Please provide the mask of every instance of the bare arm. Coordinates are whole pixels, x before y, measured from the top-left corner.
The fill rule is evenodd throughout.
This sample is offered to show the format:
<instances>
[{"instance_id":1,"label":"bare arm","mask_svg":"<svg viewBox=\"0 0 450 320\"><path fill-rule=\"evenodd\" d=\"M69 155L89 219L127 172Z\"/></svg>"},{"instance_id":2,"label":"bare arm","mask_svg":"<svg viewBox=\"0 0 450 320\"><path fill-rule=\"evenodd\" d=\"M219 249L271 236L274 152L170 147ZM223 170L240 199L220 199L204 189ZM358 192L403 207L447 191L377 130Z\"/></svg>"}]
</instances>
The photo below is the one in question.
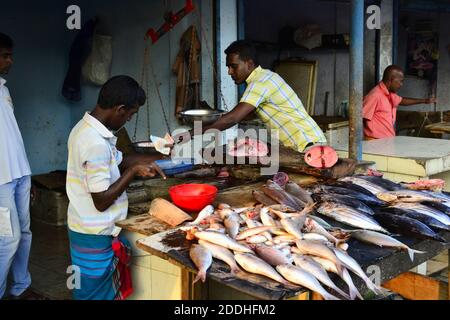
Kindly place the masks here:
<instances>
[{"instance_id":1,"label":"bare arm","mask_svg":"<svg viewBox=\"0 0 450 320\"><path fill-rule=\"evenodd\" d=\"M144 177L154 177L158 173L165 179L167 178L163 172L156 164L152 163L153 164L136 164L126 169L119 179L114 183L105 191L97 193L91 193L93 200L95 206L98 211L102 212L108 209L118 198L127 188L136 175Z\"/></svg>"},{"instance_id":2,"label":"bare arm","mask_svg":"<svg viewBox=\"0 0 450 320\"><path fill-rule=\"evenodd\" d=\"M233 110L229 112L224 115L213 124L204 128L203 131L204 132L210 129L225 130L231 127L245 119L249 114L255 110L255 108L253 105L246 103L239 103Z\"/></svg>"},{"instance_id":3,"label":"bare arm","mask_svg":"<svg viewBox=\"0 0 450 320\"><path fill-rule=\"evenodd\" d=\"M437 99L433 98L424 99L406 98L402 98L402 100L400 103L400 105L404 106L408 106L420 104L426 104L435 103Z\"/></svg>"},{"instance_id":4,"label":"bare arm","mask_svg":"<svg viewBox=\"0 0 450 320\"><path fill-rule=\"evenodd\" d=\"M150 164L157 160L160 160L165 158L165 156L161 154L157 153L159 154L132 154L125 157L123 159L119 167L120 167L121 171L123 171L139 163L140 164Z\"/></svg>"},{"instance_id":5,"label":"bare arm","mask_svg":"<svg viewBox=\"0 0 450 320\"><path fill-rule=\"evenodd\" d=\"M106 191L98 193L91 193L93 200L95 206L98 211L102 212L108 209L114 202L126 189L129 185L138 171L137 167L132 167L125 170L125 171L117 181L109 187Z\"/></svg>"},{"instance_id":6,"label":"bare arm","mask_svg":"<svg viewBox=\"0 0 450 320\"><path fill-rule=\"evenodd\" d=\"M233 110L229 112L224 115L214 123L208 126L202 128L201 134L210 129L225 130L231 127L245 119L249 115L256 109L253 105L246 103L239 103ZM173 137L176 143L185 143L189 141L193 137L195 133L193 129L188 132L184 132Z\"/></svg>"}]
</instances>

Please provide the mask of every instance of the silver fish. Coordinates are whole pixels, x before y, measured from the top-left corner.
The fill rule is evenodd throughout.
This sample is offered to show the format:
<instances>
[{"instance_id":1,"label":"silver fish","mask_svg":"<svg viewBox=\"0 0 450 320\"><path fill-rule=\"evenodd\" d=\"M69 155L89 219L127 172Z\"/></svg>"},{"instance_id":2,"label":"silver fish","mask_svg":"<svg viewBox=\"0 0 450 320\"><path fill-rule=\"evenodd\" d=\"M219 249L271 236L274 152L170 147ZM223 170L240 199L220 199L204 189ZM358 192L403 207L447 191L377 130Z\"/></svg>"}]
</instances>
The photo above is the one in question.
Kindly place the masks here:
<instances>
[{"instance_id":1,"label":"silver fish","mask_svg":"<svg viewBox=\"0 0 450 320\"><path fill-rule=\"evenodd\" d=\"M399 190L397 191L383 192L376 194L377 198L381 200L389 203L398 201L399 202L412 203L425 202L423 201L434 202L442 202L442 200L432 196L430 196L424 193L412 190Z\"/></svg>"},{"instance_id":2,"label":"silver fish","mask_svg":"<svg viewBox=\"0 0 450 320\"><path fill-rule=\"evenodd\" d=\"M209 205L200 211L197 217L193 222L187 224L190 225L196 225L203 221L206 218L214 213L214 207L211 205Z\"/></svg>"},{"instance_id":3,"label":"silver fish","mask_svg":"<svg viewBox=\"0 0 450 320\"><path fill-rule=\"evenodd\" d=\"M223 221L227 232L230 237L234 239L237 235L239 233L240 221L238 216L234 214L230 214L226 216Z\"/></svg>"},{"instance_id":4,"label":"silver fish","mask_svg":"<svg viewBox=\"0 0 450 320\"><path fill-rule=\"evenodd\" d=\"M278 282L279 282L284 284L288 282L282 278L280 274L278 274L276 270L266 262L260 258L252 254L242 253L235 254L235 259L242 268L248 272L265 276Z\"/></svg>"},{"instance_id":5,"label":"silver fish","mask_svg":"<svg viewBox=\"0 0 450 320\"><path fill-rule=\"evenodd\" d=\"M347 268L353 272L363 280L368 288L376 294L378 295L383 293L381 289L381 288L376 285L370 280L357 262L351 256L339 249L334 248L333 250L337 257Z\"/></svg>"},{"instance_id":6,"label":"silver fish","mask_svg":"<svg viewBox=\"0 0 450 320\"><path fill-rule=\"evenodd\" d=\"M239 252L254 253L251 249L239 243L235 240L229 237L228 235L217 232L203 231L199 231L194 234L198 239L205 240L229 249L235 251Z\"/></svg>"},{"instance_id":7,"label":"silver fish","mask_svg":"<svg viewBox=\"0 0 450 320\"><path fill-rule=\"evenodd\" d=\"M288 235L283 235L277 236L273 238L273 242L276 244L289 243L287 244L291 243L291 244L295 243L296 239L296 237L290 234Z\"/></svg>"},{"instance_id":8,"label":"silver fish","mask_svg":"<svg viewBox=\"0 0 450 320\"><path fill-rule=\"evenodd\" d=\"M206 277L206 273L212 263L212 256L211 251L201 245L193 244L190 249L189 253L190 257L198 269L198 273L193 283L195 283L200 280L205 283Z\"/></svg>"},{"instance_id":9,"label":"silver fish","mask_svg":"<svg viewBox=\"0 0 450 320\"><path fill-rule=\"evenodd\" d=\"M280 265L275 268L284 278L293 283L300 285L320 294L326 300L339 300L338 298L332 295L325 290L314 276L310 273L299 267L288 264Z\"/></svg>"},{"instance_id":10,"label":"silver fish","mask_svg":"<svg viewBox=\"0 0 450 320\"><path fill-rule=\"evenodd\" d=\"M330 243L328 239L322 235L317 233L303 233L302 236L301 240L306 240L317 241L325 243Z\"/></svg>"},{"instance_id":11,"label":"silver fish","mask_svg":"<svg viewBox=\"0 0 450 320\"><path fill-rule=\"evenodd\" d=\"M248 237L259 234L269 231L272 227L262 226L257 226L259 227L254 227L246 229L238 234L235 238L237 240L242 240L247 238Z\"/></svg>"},{"instance_id":12,"label":"silver fish","mask_svg":"<svg viewBox=\"0 0 450 320\"><path fill-rule=\"evenodd\" d=\"M258 245L255 247L255 251L258 256L268 263L273 266L292 263L292 259L289 259L281 250L271 247L263 245Z\"/></svg>"},{"instance_id":13,"label":"silver fish","mask_svg":"<svg viewBox=\"0 0 450 320\"><path fill-rule=\"evenodd\" d=\"M237 213L233 210L230 208L225 208L217 210L217 213L223 221L228 215L237 215Z\"/></svg>"},{"instance_id":14,"label":"silver fish","mask_svg":"<svg viewBox=\"0 0 450 320\"><path fill-rule=\"evenodd\" d=\"M435 219L448 226L450 226L450 216L449 216L442 212L424 205L417 203L397 203L393 205L392 206L392 207L405 210L417 211L418 212L431 217Z\"/></svg>"},{"instance_id":15,"label":"silver fish","mask_svg":"<svg viewBox=\"0 0 450 320\"><path fill-rule=\"evenodd\" d=\"M345 241L338 239L331 234L329 232L313 219L307 217L305 223L305 228L307 232L319 234L323 236L328 240L333 243L337 246L341 243Z\"/></svg>"},{"instance_id":16,"label":"silver fish","mask_svg":"<svg viewBox=\"0 0 450 320\"><path fill-rule=\"evenodd\" d=\"M314 220L315 221L319 224L324 228L327 229L331 229L332 227L331 225L324 220L316 216L308 214L307 217Z\"/></svg>"},{"instance_id":17,"label":"silver fish","mask_svg":"<svg viewBox=\"0 0 450 320\"><path fill-rule=\"evenodd\" d=\"M263 208L262 208L260 212L260 216L262 223L266 226L276 226L275 220L268 214L269 208L265 207Z\"/></svg>"},{"instance_id":18,"label":"silver fish","mask_svg":"<svg viewBox=\"0 0 450 320\"><path fill-rule=\"evenodd\" d=\"M359 228L369 230L379 231L381 232L388 233L383 227L378 224L378 222L371 217L352 208L344 205L330 202L323 202L317 210L320 213L324 215L332 218L339 222Z\"/></svg>"},{"instance_id":19,"label":"silver fish","mask_svg":"<svg viewBox=\"0 0 450 320\"><path fill-rule=\"evenodd\" d=\"M297 240L296 245L302 255L303 254L312 255L321 257L329 260L333 262L336 266L339 272L341 272L343 266L340 260L336 256L334 252L330 248L323 244L315 241L303 240Z\"/></svg>"},{"instance_id":20,"label":"silver fish","mask_svg":"<svg viewBox=\"0 0 450 320\"><path fill-rule=\"evenodd\" d=\"M306 204L312 203L314 202L309 192L300 187L298 184L291 181L290 181L285 185L285 190L290 194L296 197L302 201Z\"/></svg>"},{"instance_id":21,"label":"silver fish","mask_svg":"<svg viewBox=\"0 0 450 320\"><path fill-rule=\"evenodd\" d=\"M352 237L361 241L368 243L374 244L381 247L386 247L397 248L402 249L407 251L411 261L414 261L414 253L424 254L424 252L412 249L405 244L390 236L376 232L368 230L356 230L351 233Z\"/></svg>"},{"instance_id":22,"label":"silver fish","mask_svg":"<svg viewBox=\"0 0 450 320\"><path fill-rule=\"evenodd\" d=\"M230 250L226 248L212 243L204 240L199 240L198 243L209 250L214 258L218 259L224 262L230 266L232 274L233 273L237 273L241 271L239 267L238 267L233 254Z\"/></svg>"},{"instance_id":23,"label":"silver fish","mask_svg":"<svg viewBox=\"0 0 450 320\"><path fill-rule=\"evenodd\" d=\"M296 219L281 219L280 221L283 227L286 231L294 236L298 239L302 239L302 234L301 229L305 220L306 216L302 218Z\"/></svg>"},{"instance_id":24,"label":"silver fish","mask_svg":"<svg viewBox=\"0 0 450 320\"><path fill-rule=\"evenodd\" d=\"M246 238L246 242L250 244L259 244L267 242L268 240L265 236L258 234L257 234Z\"/></svg>"},{"instance_id":25,"label":"silver fish","mask_svg":"<svg viewBox=\"0 0 450 320\"><path fill-rule=\"evenodd\" d=\"M251 228L260 227L265 226L260 222L256 220L248 219L245 221L248 227ZM267 241L271 241L274 239L269 231L266 231L261 234L264 236L269 240ZM269 229L272 230L273 230L273 228Z\"/></svg>"},{"instance_id":26,"label":"silver fish","mask_svg":"<svg viewBox=\"0 0 450 320\"><path fill-rule=\"evenodd\" d=\"M295 265L302 268L310 273L318 280L325 285L339 293L342 296L347 299L351 297L334 284L323 267L308 256L302 255L294 255L293 257Z\"/></svg>"},{"instance_id":27,"label":"silver fish","mask_svg":"<svg viewBox=\"0 0 450 320\"><path fill-rule=\"evenodd\" d=\"M384 188L366 180L357 177L351 176L350 177L346 177L338 179L339 181L350 182L354 184L358 185L363 188L375 195L379 193L386 192L388 191Z\"/></svg>"},{"instance_id":28,"label":"silver fish","mask_svg":"<svg viewBox=\"0 0 450 320\"><path fill-rule=\"evenodd\" d=\"M326 271L334 273L338 275L342 278L349 288L349 293L351 301L357 297L362 300L364 300L362 296L354 284L352 279L347 269L346 268L342 268L342 272L338 272L336 265L331 261L320 257L312 256L311 257L312 259L323 267Z\"/></svg>"}]
</instances>

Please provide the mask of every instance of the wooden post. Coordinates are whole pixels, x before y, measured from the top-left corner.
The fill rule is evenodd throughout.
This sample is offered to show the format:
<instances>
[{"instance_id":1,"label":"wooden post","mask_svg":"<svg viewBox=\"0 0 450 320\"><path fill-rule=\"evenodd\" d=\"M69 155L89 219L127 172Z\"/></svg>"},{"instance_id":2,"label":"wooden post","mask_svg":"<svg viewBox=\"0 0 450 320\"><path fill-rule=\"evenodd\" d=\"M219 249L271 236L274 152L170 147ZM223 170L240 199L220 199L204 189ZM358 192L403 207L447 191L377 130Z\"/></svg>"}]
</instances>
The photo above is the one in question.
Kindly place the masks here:
<instances>
[{"instance_id":1,"label":"wooden post","mask_svg":"<svg viewBox=\"0 0 450 320\"><path fill-rule=\"evenodd\" d=\"M191 272L190 272L185 268L181 268L181 291L182 289L181 295L181 299L184 300L192 300L193 298L193 292Z\"/></svg>"}]
</instances>

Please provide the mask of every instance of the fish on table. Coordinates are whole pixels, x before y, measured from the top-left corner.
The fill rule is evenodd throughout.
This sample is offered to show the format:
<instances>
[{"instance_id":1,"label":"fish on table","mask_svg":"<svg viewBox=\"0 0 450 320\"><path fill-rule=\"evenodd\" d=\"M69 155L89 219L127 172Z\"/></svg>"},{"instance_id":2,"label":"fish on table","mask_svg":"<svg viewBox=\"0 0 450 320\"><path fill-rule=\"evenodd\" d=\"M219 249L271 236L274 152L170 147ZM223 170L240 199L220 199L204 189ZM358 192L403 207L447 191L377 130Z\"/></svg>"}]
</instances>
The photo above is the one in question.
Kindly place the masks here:
<instances>
[{"instance_id":1,"label":"fish on table","mask_svg":"<svg viewBox=\"0 0 450 320\"><path fill-rule=\"evenodd\" d=\"M198 273L196 277L193 282L194 283L200 280L205 283L206 279L206 273L212 263L212 256L211 251L207 248L201 245L193 244L190 249L189 254L190 257L198 269Z\"/></svg>"},{"instance_id":2,"label":"fish on table","mask_svg":"<svg viewBox=\"0 0 450 320\"><path fill-rule=\"evenodd\" d=\"M430 239L446 243L446 240L439 235L423 223L417 220L407 217L390 213L382 212L377 212L374 216L376 220L392 233L410 236L420 239Z\"/></svg>"},{"instance_id":3,"label":"fish on table","mask_svg":"<svg viewBox=\"0 0 450 320\"><path fill-rule=\"evenodd\" d=\"M396 248L401 249L407 251L411 261L414 261L414 254L422 254L426 252L413 249L396 239L388 235L373 231L367 230L356 230L351 232L351 237L363 242L369 243L381 247Z\"/></svg>"},{"instance_id":4,"label":"fish on table","mask_svg":"<svg viewBox=\"0 0 450 320\"><path fill-rule=\"evenodd\" d=\"M348 182L355 184L365 189L374 195L380 193L389 191L387 190L383 187L377 184L367 180L358 176L348 176L350 177L346 177L338 179L339 181Z\"/></svg>"},{"instance_id":5,"label":"fish on table","mask_svg":"<svg viewBox=\"0 0 450 320\"><path fill-rule=\"evenodd\" d=\"M300 285L320 294L326 300L340 300L325 290L319 282L312 274L297 266L289 264L284 265L280 265L276 267L276 270L285 278L289 281L296 284Z\"/></svg>"},{"instance_id":6,"label":"fish on table","mask_svg":"<svg viewBox=\"0 0 450 320\"><path fill-rule=\"evenodd\" d=\"M321 204L317 210L321 214L327 216L339 222L358 228L369 230L378 231L382 232L387 233L387 230L385 229L374 219L371 216L364 213L356 210L351 207L338 203L329 202L325 202Z\"/></svg>"},{"instance_id":7,"label":"fish on table","mask_svg":"<svg viewBox=\"0 0 450 320\"><path fill-rule=\"evenodd\" d=\"M347 196L360 201L369 206L374 206L378 207L387 204L376 197L376 196L364 189L365 193L352 189L334 185L331 186L323 185L314 189L314 193L322 194L339 195ZM352 184L348 183L346 186L352 185ZM353 185L353 186L359 187L357 185Z\"/></svg>"},{"instance_id":8,"label":"fish on table","mask_svg":"<svg viewBox=\"0 0 450 320\"><path fill-rule=\"evenodd\" d=\"M377 198L388 203L400 202L409 203L417 203L426 201L429 202L443 202L443 200L418 191L411 190L405 189L406 190L401 190L385 192L381 192L376 194Z\"/></svg>"}]
</instances>

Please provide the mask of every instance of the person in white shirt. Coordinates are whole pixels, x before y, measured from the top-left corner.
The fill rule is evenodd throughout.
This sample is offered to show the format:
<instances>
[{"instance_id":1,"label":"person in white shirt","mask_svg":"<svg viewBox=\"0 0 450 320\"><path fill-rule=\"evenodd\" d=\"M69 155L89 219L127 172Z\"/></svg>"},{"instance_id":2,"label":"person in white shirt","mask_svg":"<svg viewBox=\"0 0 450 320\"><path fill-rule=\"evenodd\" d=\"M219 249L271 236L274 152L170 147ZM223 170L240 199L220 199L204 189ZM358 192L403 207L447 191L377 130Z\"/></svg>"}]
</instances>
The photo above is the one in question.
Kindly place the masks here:
<instances>
[{"instance_id":1,"label":"person in white shirt","mask_svg":"<svg viewBox=\"0 0 450 320\"><path fill-rule=\"evenodd\" d=\"M8 36L0 32L0 298L17 299L26 298L31 292L31 278L28 268L29 255L31 247L32 235L30 228L30 213L29 208L31 184L31 172L20 130L14 115L14 108L8 88L5 86L6 80L1 77L7 75L12 64L13 40ZM7 289L7 282L8 276L12 281Z\"/></svg>"},{"instance_id":2,"label":"person in white shirt","mask_svg":"<svg viewBox=\"0 0 450 320\"><path fill-rule=\"evenodd\" d=\"M162 155L130 155L123 157L121 152L116 148L117 139L110 130L118 130L131 118L146 101L146 96L144 91L135 80L127 76L115 76L107 81L100 91L97 104L92 112L87 112L72 130L68 142L68 156L66 189L69 200L68 221L70 249L73 266L79 268L81 274L80 287L73 290L73 300L103 300L124 299L132 293L131 279L128 267L131 251L127 240L119 235L121 229L114 224L126 218L128 210L128 203L126 189L135 176L153 176L158 172L165 179L164 172L152 161L162 158Z\"/></svg>"}]
</instances>

